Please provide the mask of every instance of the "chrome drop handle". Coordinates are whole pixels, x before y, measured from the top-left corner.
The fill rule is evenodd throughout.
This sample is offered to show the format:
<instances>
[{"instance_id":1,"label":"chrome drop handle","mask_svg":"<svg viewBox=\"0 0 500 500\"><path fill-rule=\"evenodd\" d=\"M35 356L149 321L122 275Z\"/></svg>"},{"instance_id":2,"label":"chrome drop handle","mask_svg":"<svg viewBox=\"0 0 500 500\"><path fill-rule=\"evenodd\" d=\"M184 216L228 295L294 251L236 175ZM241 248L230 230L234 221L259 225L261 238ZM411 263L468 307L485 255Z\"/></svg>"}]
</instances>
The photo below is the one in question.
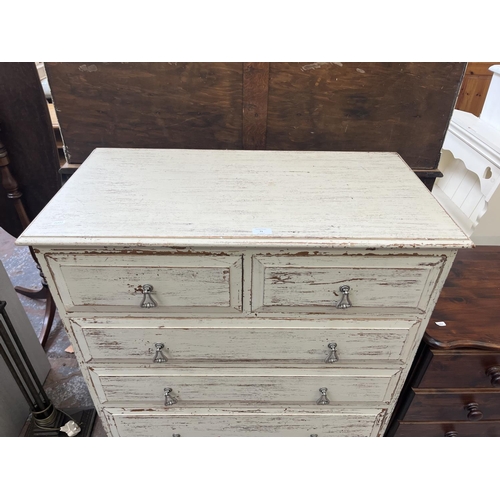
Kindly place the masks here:
<instances>
[{"instance_id":1,"label":"chrome drop handle","mask_svg":"<svg viewBox=\"0 0 500 500\"><path fill-rule=\"evenodd\" d=\"M155 343L156 352L153 361L155 363L166 363L167 359L165 355L163 354L162 349L165 347L163 343Z\"/></svg>"},{"instance_id":2,"label":"chrome drop handle","mask_svg":"<svg viewBox=\"0 0 500 500\"><path fill-rule=\"evenodd\" d=\"M173 405L177 403L177 400L171 396L170 395L171 391L172 393L172 389L170 388L165 388L164 391L165 401L164 405L166 406L170 406Z\"/></svg>"},{"instance_id":3,"label":"chrome drop handle","mask_svg":"<svg viewBox=\"0 0 500 500\"><path fill-rule=\"evenodd\" d=\"M338 355L336 349L338 344L334 343L330 343L329 342L328 347L331 351L325 360L325 363L334 363L339 361Z\"/></svg>"},{"instance_id":4,"label":"chrome drop handle","mask_svg":"<svg viewBox=\"0 0 500 500\"><path fill-rule=\"evenodd\" d=\"M316 402L317 405L328 405L331 403L330 402L326 394L328 389L326 388L320 388L319 390L321 394L321 396Z\"/></svg>"},{"instance_id":5,"label":"chrome drop handle","mask_svg":"<svg viewBox=\"0 0 500 500\"><path fill-rule=\"evenodd\" d=\"M143 299L141 305L142 308L153 308L157 306L157 304L151 296L151 292L153 291L153 286L148 284L146 284L142 286L143 292Z\"/></svg>"},{"instance_id":6,"label":"chrome drop handle","mask_svg":"<svg viewBox=\"0 0 500 500\"><path fill-rule=\"evenodd\" d=\"M339 309L344 309L352 307L352 304L349 298L350 287L347 285L344 285L340 286L339 291L343 294L341 300L337 302L336 308Z\"/></svg>"}]
</instances>

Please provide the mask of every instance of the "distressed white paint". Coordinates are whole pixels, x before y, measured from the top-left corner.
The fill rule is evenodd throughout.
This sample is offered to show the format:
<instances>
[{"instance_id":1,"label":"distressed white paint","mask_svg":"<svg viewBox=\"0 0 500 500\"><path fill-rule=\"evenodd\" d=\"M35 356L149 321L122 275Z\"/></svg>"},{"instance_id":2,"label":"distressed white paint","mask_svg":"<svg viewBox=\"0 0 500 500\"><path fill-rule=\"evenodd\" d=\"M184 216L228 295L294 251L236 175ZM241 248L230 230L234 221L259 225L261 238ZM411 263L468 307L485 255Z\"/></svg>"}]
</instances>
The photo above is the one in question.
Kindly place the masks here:
<instances>
[{"instance_id":1,"label":"distressed white paint","mask_svg":"<svg viewBox=\"0 0 500 500\"><path fill-rule=\"evenodd\" d=\"M310 409L292 408L267 408L255 409L231 407L226 409L202 408L192 408L186 409L172 407L168 409L154 408L111 408L105 408L104 417L113 430L113 435L127 437L172 437L174 433L184 437L309 437L314 434L320 437L366 437L379 435L381 422L386 414L384 409L360 408L318 407Z\"/></svg>"},{"instance_id":2,"label":"distressed white paint","mask_svg":"<svg viewBox=\"0 0 500 500\"><path fill-rule=\"evenodd\" d=\"M321 395L319 390L322 386L328 388L328 398L333 403L359 402L366 403L389 403L401 372L400 368L387 369L373 368L358 369L341 367L333 369L326 365L316 368L304 365L297 364L289 367L261 366L240 367L222 366L205 366L187 367L159 365L154 367L133 367L119 368L94 366L91 371L91 376L102 403L138 403L158 405L164 402L164 388L169 387L173 389L172 396L178 400L178 404L215 404L227 402L242 402L264 404L305 404L314 405Z\"/></svg>"},{"instance_id":3,"label":"distressed white paint","mask_svg":"<svg viewBox=\"0 0 500 500\"><path fill-rule=\"evenodd\" d=\"M327 345L335 341L339 361L328 365L332 369L345 365L354 365L365 362L406 362L406 347L415 337L420 322L388 321L361 321L343 320L302 322L249 320L245 322L217 320L166 320L147 318L96 318L92 319L72 319L71 323L86 362L103 363L114 361L125 363L138 362L152 364L156 352L155 343L163 343L165 347L162 351L170 364L178 362L209 361L237 362L242 361L289 361L297 363L308 362L320 366L331 352Z\"/></svg>"},{"instance_id":4,"label":"distressed white paint","mask_svg":"<svg viewBox=\"0 0 500 500\"><path fill-rule=\"evenodd\" d=\"M332 312L343 294L338 289L343 285L350 285L349 297L353 307L346 310L335 310L341 315L358 314L362 308L408 308L425 310L428 302L431 288L434 284L444 258L435 256L382 256L370 255L360 256L344 255L316 257L255 256L253 264L253 282L252 307L254 311L292 310L298 308L315 312Z\"/></svg>"},{"instance_id":5,"label":"distressed white paint","mask_svg":"<svg viewBox=\"0 0 500 500\"><path fill-rule=\"evenodd\" d=\"M241 310L241 289L242 285L241 256L201 255L132 255L110 254L92 255L70 253L66 254L47 254L45 257L60 286L60 291L65 307L69 312L90 310L95 311L132 311L141 312L141 303L143 299L143 284L151 284L154 288L151 295L158 305L154 312L163 312L193 308L203 308L207 310L222 308Z\"/></svg>"},{"instance_id":6,"label":"distressed white paint","mask_svg":"<svg viewBox=\"0 0 500 500\"><path fill-rule=\"evenodd\" d=\"M399 156L393 153L197 150L96 149L38 216L18 240L18 244L38 246L161 246L184 245L228 247L234 244L247 247L285 246L378 248L457 247L469 246L469 241ZM253 228L270 228L273 235L252 235Z\"/></svg>"},{"instance_id":7,"label":"distressed white paint","mask_svg":"<svg viewBox=\"0 0 500 500\"><path fill-rule=\"evenodd\" d=\"M416 351L458 247L472 245L397 155L385 153L352 153L100 150L96 150L18 241L34 245L96 406L109 435L171 435L175 426L184 435L383 435ZM338 311L331 296L340 284L351 285L353 308ZM153 284L159 308L141 310L141 284ZM166 364L151 364L154 342L164 342L169 360ZM324 363L328 341L338 342L339 364L329 365ZM179 403L170 408L162 408L164 387L172 387ZM323 408L315 404L320 387L327 387L332 406ZM251 234L254 228L268 228L273 234Z\"/></svg>"}]
</instances>

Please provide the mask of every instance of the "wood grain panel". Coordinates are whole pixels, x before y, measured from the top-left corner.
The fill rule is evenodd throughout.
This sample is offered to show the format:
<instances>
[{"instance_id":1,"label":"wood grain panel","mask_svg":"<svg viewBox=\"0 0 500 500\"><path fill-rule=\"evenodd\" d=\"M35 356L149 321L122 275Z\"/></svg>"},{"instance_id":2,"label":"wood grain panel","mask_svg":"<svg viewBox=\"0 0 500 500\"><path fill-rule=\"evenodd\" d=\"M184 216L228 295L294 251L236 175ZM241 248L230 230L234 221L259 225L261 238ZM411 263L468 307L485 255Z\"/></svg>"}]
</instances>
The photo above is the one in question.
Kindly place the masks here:
<instances>
[{"instance_id":1,"label":"wood grain panel","mask_svg":"<svg viewBox=\"0 0 500 500\"><path fill-rule=\"evenodd\" d=\"M489 63L485 62L474 63L470 62L467 66L455 108L464 111L471 113L478 117L480 116L492 78L492 72L488 70L492 65L499 64L494 62Z\"/></svg>"},{"instance_id":2,"label":"wood grain panel","mask_svg":"<svg viewBox=\"0 0 500 500\"><path fill-rule=\"evenodd\" d=\"M267 149L288 150L397 151L413 169L435 169L438 165L441 147L458 92L465 64L460 63L270 63L268 112Z\"/></svg>"},{"instance_id":3,"label":"wood grain panel","mask_svg":"<svg viewBox=\"0 0 500 500\"><path fill-rule=\"evenodd\" d=\"M445 393L441 392L431 393L427 391L423 392L417 389L411 405L408 410L405 416L405 421L467 421L468 410L464 407L471 403L478 403L479 409L483 414L483 420L495 420L500 419L500 392L496 391L472 391L460 393Z\"/></svg>"},{"instance_id":4,"label":"wood grain panel","mask_svg":"<svg viewBox=\"0 0 500 500\"><path fill-rule=\"evenodd\" d=\"M242 149L242 63L96 63L46 63L46 69L65 145L67 158L70 163L82 163L96 147L227 149Z\"/></svg>"},{"instance_id":5,"label":"wood grain panel","mask_svg":"<svg viewBox=\"0 0 500 500\"><path fill-rule=\"evenodd\" d=\"M472 249L460 249L448 276L427 329L427 342L434 347L448 348L469 347L479 347L500 350L500 341L498 329L500 322L500 264L500 247L490 246L479 246ZM443 320L447 326L441 327L435 324Z\"/></svg>"},{"instance_id":6,"label":"wood grain panel","mask_svg":"<svg viewBox=\"0 0 500 500\"><path fill-rule=\"evenodd\" d=\"M269 77L269 63L243 63L243 149L265 149L266 143L267 121L267 108Z\"/></svg>"},{"instance_id":7,"label":"wood grain panel","mask_svg":"<svg viewBox=\"0 0 500 500\"><path fill-rule=\"evenodd\" d=\"M458 437L500 437L500 421L492 422L445 422L423 423L401 422L395 436L398 437L443 437L450 432L455 432Z\"/></svg>"},{"instance_id":8,"label":"wood grain panel","mask_svg":"<svg viewBox=\"0 0 500 500\"><path fill-rule=\"evenodd\" d=\"M455 351L439 351L433 350L433 357L418 387L421 388L468 388L472 387L485 388L493 388L490 378L486 373L487 369L494 366L500 366L500 352Z\"/></svg>"}]
</instances>

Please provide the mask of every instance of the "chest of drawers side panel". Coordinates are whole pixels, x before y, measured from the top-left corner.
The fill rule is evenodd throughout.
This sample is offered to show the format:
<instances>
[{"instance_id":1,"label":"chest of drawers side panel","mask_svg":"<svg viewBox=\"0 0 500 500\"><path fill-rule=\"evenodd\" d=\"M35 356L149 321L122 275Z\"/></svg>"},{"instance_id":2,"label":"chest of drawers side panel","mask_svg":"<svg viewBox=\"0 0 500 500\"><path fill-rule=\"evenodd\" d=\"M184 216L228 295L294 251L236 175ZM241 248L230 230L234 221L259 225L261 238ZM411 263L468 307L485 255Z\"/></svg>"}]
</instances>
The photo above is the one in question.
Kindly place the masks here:
<instances>
[{"instance_id":1,"label":"chest of drawers side panel","mask_svg":"<svg viewBox=\"0 0 500 500\"><path fill-rule=\"evenodd\" d=\"M83 378L87 386L95 408L99 416L104 429L108 436L117 435L114 423L103 411L102 406L88 368L88 365L85 360L85 351L78 341L77 337L74 333L72 325L68 316L62 299L59 290L60 281L56 279L46 261L44 255L44 251L52 252L52 249L39 249L35 248L40 266L47 282L62 322L68 335L69 340L74 348L74 353L82 373Z\"/></svg>"}]
</instances>

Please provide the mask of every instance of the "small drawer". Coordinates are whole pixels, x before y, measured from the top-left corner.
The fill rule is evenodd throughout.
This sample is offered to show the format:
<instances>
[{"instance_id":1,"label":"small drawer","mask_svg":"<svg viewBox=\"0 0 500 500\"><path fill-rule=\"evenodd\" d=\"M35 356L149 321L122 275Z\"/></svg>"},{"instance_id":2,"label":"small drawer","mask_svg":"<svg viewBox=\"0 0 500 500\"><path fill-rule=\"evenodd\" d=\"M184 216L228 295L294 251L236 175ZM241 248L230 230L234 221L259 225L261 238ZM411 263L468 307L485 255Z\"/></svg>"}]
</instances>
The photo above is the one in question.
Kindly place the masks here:
<instances>
[{"instance_id":1,"label":"small drawer","mask_svg":"<svg viewBox=\"0 0 500 500\"><path fill-rule=\"evenodd\" d=\"M204 367L183 367L159 365L153 368L111 368L91 367L90 374L97 393L102 403L140 403L158 405L166 402L165 389L170 388L169 395L180 405L189 404L229 402L239 402L264 404L298 404L315 405L322 396L320 389L326 388L326 398L331 403L359 402L368 403L389 403L400 376L400 369L365 369L342 368L333 370L326 366L318 368L296 365L284 368L267 368L259 366L239 368L210 366Z\"/></svg>"},{"instance_id":2,"label":"small drawer","mask_svg":"<svg viewBox=\"0 0 500 500\"><path fill-rule=\"evenodd\" d=\"M197 254L183 255L99 253L95 254L46 254L46 260L52 272L65 308L69 312L120 312L150 314L157 312L206 312L223 311L227 313L237 313L242 311L242 256L223 254ZM146 285L151 285L153 289L149 296L154 302L151 308L140 307L145 297Z\"/></svg>"},{"instance_id":3,"label":"small drawer","mask_svg":"<svg viewBox=\"0 0 500 500\"><path fill-rule=\"evenodd\" d=\"M394 436L397 437L500 437L500 421L483 422L441 422L425 423L401 422Z\"/></svg>"},{"instance_id":4,"label":"small drawer","mask_svg":"<svg viewBox=\"0 0 500 500\"><path fill-rule=\"evenodd\" d=\"M339 255L325 256L271 256L257 255L253 257L252 294L252 310L256 312L309 312L333 314L339 315L388 313L420 313L426 310L432 292L445 260L444 256ZM342 308L343 304L351 307Z\"/></svg>"},{"instance_id":5,"label":"small drawer","mask_svg":"<svg viewBox=\"0 0 500 500\"><path fill-rule=\"evenodd\" d=\"M442 351L432 350L433 356L425 373L422 379L418 385L419 388L491 388L495 387L500 388L500 352L486 352L478 353L478 351Z\"/></svg>"},{"instance_id":6,"label":"small drawer","mask_svg":"<svg viewBox=\"0 0 500 500\"><path fill-rule=\"evenodd\" d=\"M429 393L413 392L414 396L407 412L404 417L405 421L469 421L492 420L500 420L500 391L496 392L476 392L452 393Z\"/></svg>"},{"instance_id":7,"label":"small drawer","mask_svg":"<svg viewBox=\"0 0 500 500\"><path fill-rule=\"evenodd\" d=\"M247 408L191 408L187 409L171 407L167 410L160 408L143 407L145 408L105 408L103 413L115 435L125 437L369 437L378 435L385 413L384 409L348 409L323 407L312 410L291 407L274 409L264 408L255 409Z\"/></svg>"},{"instance_id":8,"label":"small drawer","mask_svg":"<svg viewBox=\"0 0 500 500\"><path fill-rule=\"evenodd\" d=\"M151 363L157 362L206 360L211 361L289 361L308 362L322 366L328 360L332 368L348 363L383 361L405 362L407 353L415 340L420 323L407 321L365 321L345 320L313 321L291 325L289 321L252 319L248 320L182 320L170 319L166 321L156 318L91 318L87 319L70 319L85 361L105 362L112 361Z\"/></svg>"}]
</instances>

